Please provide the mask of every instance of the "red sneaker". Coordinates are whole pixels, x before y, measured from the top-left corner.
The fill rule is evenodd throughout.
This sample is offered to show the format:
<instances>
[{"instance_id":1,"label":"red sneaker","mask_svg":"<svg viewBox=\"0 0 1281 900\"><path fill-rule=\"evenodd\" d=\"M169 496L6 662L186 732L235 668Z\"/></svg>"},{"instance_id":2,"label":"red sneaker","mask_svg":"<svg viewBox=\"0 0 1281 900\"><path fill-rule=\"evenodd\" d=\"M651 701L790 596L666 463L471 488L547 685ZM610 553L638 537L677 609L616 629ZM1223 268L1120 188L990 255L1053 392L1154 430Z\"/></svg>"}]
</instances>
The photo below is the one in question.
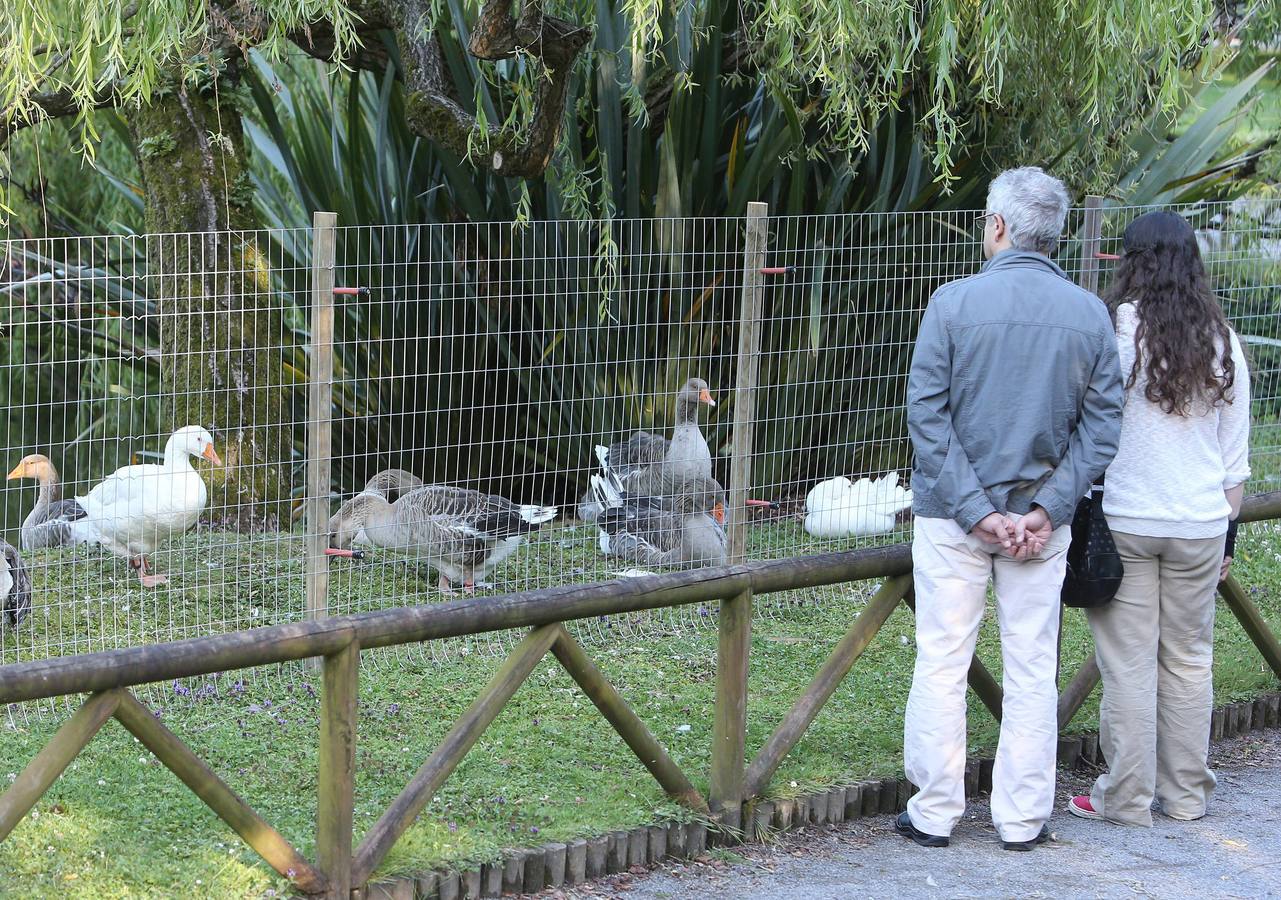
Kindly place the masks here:
<instances>
[{"instance_id":1,"label":"red sneaker","mask_svg":"<svg viewBox=\"0 0 1281 900\"><path fill-rule=\"evenodd\" d=\"M1068 811L1076 816L1087 819L1103 819L1102 814L1093 808L1090 797L1086 795L1082 795L1072 797L1067 804Z\"/></svg>"}]
</instances>

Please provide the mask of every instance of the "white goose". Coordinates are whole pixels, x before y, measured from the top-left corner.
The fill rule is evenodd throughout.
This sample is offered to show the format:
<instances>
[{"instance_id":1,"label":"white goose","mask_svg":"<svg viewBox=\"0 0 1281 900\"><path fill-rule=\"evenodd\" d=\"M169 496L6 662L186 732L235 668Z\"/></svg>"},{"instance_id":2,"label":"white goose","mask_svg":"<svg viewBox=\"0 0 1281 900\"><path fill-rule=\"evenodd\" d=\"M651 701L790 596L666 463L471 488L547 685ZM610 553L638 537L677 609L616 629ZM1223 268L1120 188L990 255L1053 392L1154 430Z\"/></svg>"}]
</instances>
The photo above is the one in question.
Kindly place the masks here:
<instances>
[{"instance_id":1,"label":"white goose","mask_svg":"<svg viewBox=\"0 0 1281 900\"><path fill-rule=\"evenodd\" d=\"M912 505L912 492L899 485L899 474L894 472L876 480L862 478L855 482L843 477L834 478L821 482L810 490L806 498L804 528L806 532L814 536L827 538L886 533L894 529L897 513Z\"/></svg>"},{"instance_id":2,"label":"white goose","mask_svg":"<svg viewBox=\"0 0 1281 900\"><path fill-rule=\"evenodd\" d=\"M203 427L190 425L176 430L166 442L163 463L125 466L115 471L85 495L75 497L86 517L72 524L73 534L103 544L112 552L129 559L144 587L153 587L168 581L165 575L147 573L147 556L165 541L184 533L196 523L207 502L207 487L191 464L191 457L199 456L217 465L223 464L214 449L212 436Z\"/></svg>"}]
</instances>

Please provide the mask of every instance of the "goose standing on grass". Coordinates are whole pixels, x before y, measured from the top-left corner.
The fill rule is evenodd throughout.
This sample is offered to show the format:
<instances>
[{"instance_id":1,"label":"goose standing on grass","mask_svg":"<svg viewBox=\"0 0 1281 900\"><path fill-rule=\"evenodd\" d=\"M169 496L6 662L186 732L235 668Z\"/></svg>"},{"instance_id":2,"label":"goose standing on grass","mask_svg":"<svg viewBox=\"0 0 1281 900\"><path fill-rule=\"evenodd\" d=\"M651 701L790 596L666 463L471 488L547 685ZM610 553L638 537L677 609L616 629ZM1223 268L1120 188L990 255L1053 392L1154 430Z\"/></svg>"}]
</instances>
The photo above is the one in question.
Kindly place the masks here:
<instances>
[{"instance_id":1,"label":"goose standing on grass","mask_svg":"<svg viewBox=\"0 0 1281 900\"><path fill-rule=\"evenodd\" d=\"M727 557L724 490L714 479L697 476L690 478L677 477L668 472L663 476L661 496L620 496L606 478L593 476L593 489L602 508L598 518L601 552L639 565L692 567L724 565Z\"/></svg>"},{"instance_id":2,"label":"goose standing on grass","mask_svg":"<svg viewBox=\"0 0 1281 900\"><path fill-rule=\"evenodd\" d=\"M72 524L73 533L101 543L114 553L127 558L138 573L142 586L153 587L167 582L167 576L147 573L147 556L165 541L184 533L195 524L204 510L207 500L207 487L191 464L191 457L201 457L219 466L223 463L214 449L211 435L204 427L189 425L176 430L166 442L163 463L126 466L116 470L84 496L75 498L85 513L85 518Z\"/></svg>"},{"instance_id":3,"label":"goose standing on grass","mask_svg":"<svg viewBox=\"0 0 1281 900\"><path fill-rule=\"evenodd\" d=\"M612 471L628 494L656 494L663 469L685 478L712 478L712 459L710 450L698 423L697 415L699 404L716 405L707 382L699 378L691 378L677 392L674 430L670 441L662 436L642 431L633 432L628 438L608 446L598 445L594 450L603 469ZM590 489L579 505L579 518L594 523L601 509Z\"/></svg>"},{"instance_id":4,"label":"goose standing on grass","mask_svg":"<svg viewBox=\"0 0 1281 900\"><path fill-rule=\"evenodd\" d=\"M7 542L0 539L0 608L2 608L4 621L12 627L20 624L29 612L31 604L32 586L30 577L17 549Z\"/></svg>"},{"instance_id":5,"label":"goose standing on grass","mask_svg":"<svg viewBox=\"0 0 1281 900\"><path fill-rule=\"evenodd\" d=\"M58 472L48 457L39 454L25 456L7 476L7 480L34 478L39 482L36 503L22 524L20 531L21 548L27 551L68 545L80 542L73 533L72 524L86 516L83 509L74 499L61 500L61 487Z\"/></svg>"},{"instance_id":6,"label":"goose standing on grass","mask_svg":"<svg viewBox=\"0 0 1281 900\"><path fill-rule=\"evenodd\" d=\"M855 482L841 476L821 482L811 489L806 497L804 530L813 536L826 538L873 535L890 532L895 528L897 514L912 505L912 492L900 486L898 473L894 472L876 480L861 478Z\"/></svg>"},{"instance_id":7,"label":"goose standing on grass","mask_svg":"<svg viewBox=\"0 0 1281 900\"><path fill-rule=\"evenodd\" d=\"M439 589L452 594L451 583L462 583L469 594L501 562L516 551L525 536L556 517L557 508L532 505L519 505L502 497L456 487L429 485L405 492L393 504L381 493L366 490L347 501L329 521L330 548L346 551L360 534L373 546L422 554L426 563L440 574Z\"/></svg>"}]
</instances>

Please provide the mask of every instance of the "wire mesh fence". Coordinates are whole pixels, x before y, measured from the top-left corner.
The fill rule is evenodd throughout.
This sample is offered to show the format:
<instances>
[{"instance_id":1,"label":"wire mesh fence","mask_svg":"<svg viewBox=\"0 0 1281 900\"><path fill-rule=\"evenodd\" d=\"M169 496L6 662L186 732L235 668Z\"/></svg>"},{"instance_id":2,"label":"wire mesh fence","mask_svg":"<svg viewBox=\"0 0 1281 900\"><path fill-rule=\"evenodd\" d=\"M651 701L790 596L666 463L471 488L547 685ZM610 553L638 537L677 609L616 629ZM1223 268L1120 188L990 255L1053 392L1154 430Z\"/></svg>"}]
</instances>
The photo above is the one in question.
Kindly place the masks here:
<instances>
[{"instance_id":1,"label":"wire mesh fence","mask_svg":"<svg viewBox=\"0 0 1281 900\"><path fill-rule=\"evenodd\" d=\"M1 389L7 402L0 444L10 471L3 525L31 580L29 606L7 599L0 654L3 663L153 642L380 607L439 601L458 591L509 592L726 561L725 522L747 522L747 559L778 559L908 539L910 456L903 405L915 327L933 289L981 265L976 212L770 218L764 265L748 266L745 219L460 224L229 233L106 237L0 243ZM1253 199L1179 209L1196 225L1214 284L1251 355L1255 421L1252 489L1271 489L1279 478L1281 201ZM763 283L750 480L741 507L729 509L742 301L748 270ZM1069 277L1104 288L1122 230L1139 208L1074 209L1058 259ZM578 624L580 638L615 641L715 621L714 610L694 608ZM811 592L759 602L757 616L780 616L825 596ZM427 652L499 652L511 641L495 634ZM682 473L680 490L662 480L674 468Z\"/></svg>"}]
</instances>

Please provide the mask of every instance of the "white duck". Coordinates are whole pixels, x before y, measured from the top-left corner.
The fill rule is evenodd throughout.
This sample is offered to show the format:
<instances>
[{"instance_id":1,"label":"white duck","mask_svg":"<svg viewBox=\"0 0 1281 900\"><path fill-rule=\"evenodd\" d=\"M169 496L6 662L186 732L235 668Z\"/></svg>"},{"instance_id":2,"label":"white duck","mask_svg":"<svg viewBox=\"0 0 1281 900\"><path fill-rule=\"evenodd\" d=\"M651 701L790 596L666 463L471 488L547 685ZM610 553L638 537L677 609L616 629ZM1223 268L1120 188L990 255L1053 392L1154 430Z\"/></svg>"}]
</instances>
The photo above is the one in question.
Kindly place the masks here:
<instances>
[{"instance_id":1,"label":"white duck","mask_svg":"<svg viewBox=\"0 0 1281 900\"><path fill-rule=\"evenodd\" d=\"M894 472L874 481L863 477L854 483L844 477L834 478L821 482L810 490L806 498L805 531L813 536L827 538L886 533L894 529L897 512L911 507L912 492L900 486L898 473Z\"/></svg>"},{"instance_id":2,"label":"white duck","mask_svg":"<svg viewBox=\"0 0 1281 900\"><path fill-rule=\"evenodd\" d=\"M115 554L126 557L137 570L143 587L151 587L168 582L165 575L147 573L147 556L165 541L184 533L196 523L207 503L207 487L191 464L191 457L201 457L217 465L222 465L208 430L191 424L175 431L166 442L163 463L125 466L115 471L85 495L75 498L85 512L85 518L72 524L73 533L102 544Z\"/></svg>"}]
</instances>

